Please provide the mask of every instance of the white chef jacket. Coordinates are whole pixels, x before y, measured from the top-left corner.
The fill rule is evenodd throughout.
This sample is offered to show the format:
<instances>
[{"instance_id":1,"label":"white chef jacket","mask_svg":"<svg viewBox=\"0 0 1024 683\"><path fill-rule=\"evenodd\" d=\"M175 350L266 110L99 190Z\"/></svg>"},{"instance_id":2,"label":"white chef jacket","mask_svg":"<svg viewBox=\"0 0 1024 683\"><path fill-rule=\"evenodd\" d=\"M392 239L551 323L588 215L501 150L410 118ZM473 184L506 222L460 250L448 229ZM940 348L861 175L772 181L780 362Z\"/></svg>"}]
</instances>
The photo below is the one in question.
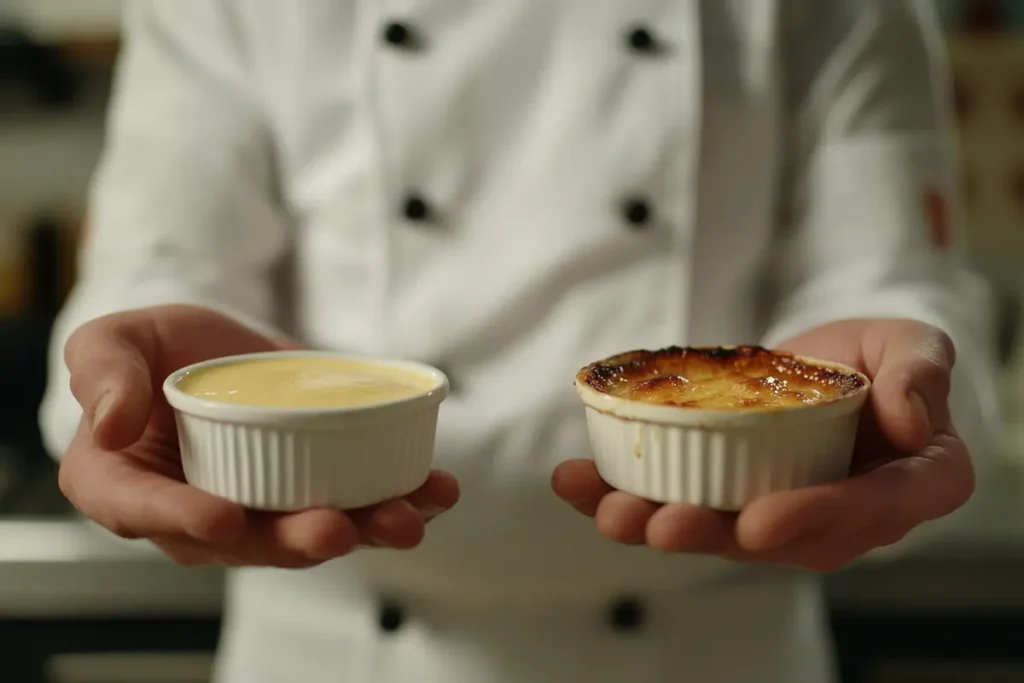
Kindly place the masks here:
<instances>
[{"instance_id":1,"label":"white chef jacket","mask_svg":"<svg viewBox=\"0 0 1024 683\"><path fill-rule=\"evenodd\" d=\"M958 344L957 417L968 434L983 426L985 306L978 305L955 249L941 248L946 225L955 221L938 31L927 4L887 0L560 0L305 0L259 3L242 0L138 0L126 4L126 37L104 155L96 177L80 279L55 328L51 382L41 416L50 449L62 453L80 418L59 353L70 330L101 314L171 301L210 305L260 328L282 329L313 346L427 361L448 370L455 390L441 409L436 464L460 477L464 498L414 552L367 551L306 571L247 569L232 574L219 669L219 683L551 683L691 680L706 683L821 683L833 676L818 586L798 573L614 545L550 491L549 475L559 461L588 455L585 422L571 383L575 370L598 357L638 347L775 341L823 322L850 316L912 316L944 327Z\"/></svg>"}]
</instances>

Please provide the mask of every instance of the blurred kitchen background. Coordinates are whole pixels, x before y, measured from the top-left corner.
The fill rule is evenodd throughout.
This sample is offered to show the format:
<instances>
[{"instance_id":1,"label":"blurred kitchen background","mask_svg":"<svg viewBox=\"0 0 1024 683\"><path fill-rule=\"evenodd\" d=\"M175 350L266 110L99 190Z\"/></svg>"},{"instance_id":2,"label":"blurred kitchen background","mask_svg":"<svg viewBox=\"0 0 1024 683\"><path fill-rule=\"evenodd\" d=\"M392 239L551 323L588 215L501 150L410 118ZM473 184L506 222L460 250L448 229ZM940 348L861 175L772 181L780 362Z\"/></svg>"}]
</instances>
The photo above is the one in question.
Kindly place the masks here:
<instances>
[{"instance_id":1,"label":"blurred kitchen background","mask_svg":"<svg viewBox=\"0 0 1024 683\"><path fill-rule=\"evenodd\" d=\"M88 181L102 143L104 113L118 41L118 0L0 0L0 378L6 389L0 393L0 683L199 683L208 680L210 653L217 640L221 577L218 571L178 569L153 552L112 539L77 519L57 490L55 466L42 450L36 425L36 406L43 390L46 344L51 320L74 277L74 249ZM831 578L833 618L846 683L1024 683L1024 332L1020 321L1024 303L1024 0L931 0L942 3L957 86L954 105L961 124L963 171L971 257L999 294L1006 427L997 452L975 454L999 463L994 476L982 483L972 504L948 524L944 538L915 554L844 571Z\"/></svg>"}]
</instances>

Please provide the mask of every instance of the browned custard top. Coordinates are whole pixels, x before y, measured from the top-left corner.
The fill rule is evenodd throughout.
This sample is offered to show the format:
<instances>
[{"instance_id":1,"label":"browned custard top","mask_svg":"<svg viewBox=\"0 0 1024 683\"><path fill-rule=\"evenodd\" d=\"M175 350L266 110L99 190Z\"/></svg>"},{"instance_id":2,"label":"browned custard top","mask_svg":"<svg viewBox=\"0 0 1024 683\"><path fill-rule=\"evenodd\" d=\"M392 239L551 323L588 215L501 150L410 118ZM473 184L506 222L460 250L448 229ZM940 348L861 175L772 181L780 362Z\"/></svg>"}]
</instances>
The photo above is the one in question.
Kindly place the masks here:
<instances>
[{"instance_id":1,"label":"browned custard top","mask_svg":"<svg viewBox=\"0 0 1024 683\"><path fill-rule=\"evenodd\" d=\"M765 409L807 405L832 401L855 392L866 384L864 378L858 374L800 359L787 352L771 350L756 346L670 348L653 351L638 350L620 354L594 363L578 371L577 380L600 392L625 399L660 405L704 409Z\"/></svg>"}]
</instances>

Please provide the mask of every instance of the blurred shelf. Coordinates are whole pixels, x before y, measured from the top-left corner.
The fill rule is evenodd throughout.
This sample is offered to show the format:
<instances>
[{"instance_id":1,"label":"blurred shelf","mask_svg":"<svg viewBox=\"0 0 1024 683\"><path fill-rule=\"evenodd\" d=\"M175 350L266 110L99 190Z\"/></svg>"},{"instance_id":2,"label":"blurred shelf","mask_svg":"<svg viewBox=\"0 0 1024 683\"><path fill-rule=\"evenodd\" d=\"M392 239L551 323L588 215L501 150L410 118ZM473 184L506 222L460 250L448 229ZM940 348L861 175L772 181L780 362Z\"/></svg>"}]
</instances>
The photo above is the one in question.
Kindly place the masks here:
<instances>
[{"instance_id":1,"label":"blurred shelf","mask_svg":"<svg viewBox=\"0 0 1024 683\"><path fill-rule=\"evenodd\" d=\"M51 461L47 461L26 463L24 457L19 453L14 455L10 450L0 449L0 476L4 477L0 484L0 519L29 517L37 519L49 519L66 520L73 517L74 509L61 493L57 485L57 465Z\"/></svg>"},{"instance_id":2,"label":"blurred shelf","mask_svg":"<svg viewBox=\"0 0 1024 683\"><path fill-rule=\"evenodd\" d=\"M91 524L72 517L62 519L0 518L0 619L150 616L154 615L215 616L220 612L223 587L223 571L215 568L182 568L165 559L151 545L120 540Z\"/></svg>"},{"instance_id":3,"label":"blurred shelf","mask_svg":"<svg viewBox=\"0 0 1024 683\"><path fill-rule=\"evenodd\" d=\"M89 67L110 67L114 65L120 48L120 41L114 37L82 38L71 37L57 42L57 49L63 58L74 65Z\"/></svg>"},{"instance_id":4,"label":"blurred shelf","mask_svg":"<svg viewBox=\"0 0 1024 683\"><path fill-rule=\"evenodd\" d=\"M12 23L21 27L37 38L49 42L62 42L66 40L115 41L120 31L121 0L8 0L1 9L0 18L6 23Z\"/></svg>"},{"instance_id":5,"label":"blurred shelf","mask_svg":"<svg viewBox=\"0 0 1024 683\"><path fill-rule=\"evenodd\" d=\"M955 63L970 63L985 62L992 59L1020 59L1024 54L1024 32L1007 31L1003 32L987 32L951 31L947 37L948 47Z\"/></svg>"}]
</instances>

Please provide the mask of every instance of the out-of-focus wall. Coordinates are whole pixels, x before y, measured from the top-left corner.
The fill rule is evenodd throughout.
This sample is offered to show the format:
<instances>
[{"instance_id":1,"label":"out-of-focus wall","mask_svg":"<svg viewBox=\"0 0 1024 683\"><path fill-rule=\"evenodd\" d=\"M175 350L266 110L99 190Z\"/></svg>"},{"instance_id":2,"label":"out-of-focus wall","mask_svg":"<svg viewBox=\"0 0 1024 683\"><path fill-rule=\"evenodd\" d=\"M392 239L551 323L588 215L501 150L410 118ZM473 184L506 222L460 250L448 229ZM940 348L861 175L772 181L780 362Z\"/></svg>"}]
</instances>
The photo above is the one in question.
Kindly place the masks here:
<instances>
[{"instance_id":1,"label":"out-of-focus wall","mask_svg":"<svg viewBox=\"0 0 1024 683\"><path fill-rule=\"evenodd\" d=\"M956 107L960 124L963 187L971 250L979 267L1001 279L1020 277L1024 264L1024 32L1018 35L980 36L967 34L952 36L950 42L951 60L956 80Z\"/></svg>"},{"instance_id":2,"label":"out-of-focus wall","mask_svg":"<svg viewBox=\"0 0 1024 683\"><path fill-rule=\"evenodd\" d=\"M109 84L111 59L118 37L121 0L0 0L0 47L0 59L9 59L12 63L25 60L21 41L31 41L35 47L53 50L75 74L76 96L68 107L41 106L31 84L21 82L12 69L0 68L5 77L0 88L0 316L21 310L32 296L32 276L28 232L42 216L72 223L83 210L90 177L102 146L104 118Z\"/></svg>"},{"instance_id":3,"label":"out-of-focus wall","mask_svg":"<svg viewBox=\"0 0 1024 683\"><path fill-rule=\"evenodd\" d=\"M35 36L44 40L61 40L70 35L80 37L99 37L104 38L117 31L122 0L0 0L0 22L24 26Z\"/></svg>"},{"instance_id":4,"label":"out-of-focus wall","mask_svg":"<svg viewBox=\"0 0 1024 683\"><path fill-rule=\"evenodd\" d=\"M954 105L960 127L963 183L969 243L976 266L991 277L1011 296L1015 296L1018 312L1024 315L1024 0L939 0L949 32L950 61L955 79ZM1007 451L1014 459L1024 463L1024 331L1018 329L1015 347L1005 373L1003 409L1009 423Z\"/></svg>"},{"instance_id":5,"label":"out-of-focus wall","mask_svg":"<svg viewBox=\"0 0 1024 683\"><path fill-rule=\"evenodd\" d=\"M79 215L84 205L90 176L101 149L106 82L98 81L87 86L82 94L91 101L74 110L47 113L31 112L17 113L18 106L5 107L0 96L0 314L21 308L29 292L28 233L38 216L69 218Z\"/></svg>"},{"instance_id":6,"label":"out-of-focus wall","mask_svg":"<svg viewBox=\"0 0 1024 683\"><path fill-rule=\"evenodd\" d=\"M1016 290L1024 287L1021 271L1024 267L1024 3L1019 0L939 0L949 34L950 61L955 81L954 105L960 127L963 187L971 253L980 268Z\"/></svg>"}]
</instances>

